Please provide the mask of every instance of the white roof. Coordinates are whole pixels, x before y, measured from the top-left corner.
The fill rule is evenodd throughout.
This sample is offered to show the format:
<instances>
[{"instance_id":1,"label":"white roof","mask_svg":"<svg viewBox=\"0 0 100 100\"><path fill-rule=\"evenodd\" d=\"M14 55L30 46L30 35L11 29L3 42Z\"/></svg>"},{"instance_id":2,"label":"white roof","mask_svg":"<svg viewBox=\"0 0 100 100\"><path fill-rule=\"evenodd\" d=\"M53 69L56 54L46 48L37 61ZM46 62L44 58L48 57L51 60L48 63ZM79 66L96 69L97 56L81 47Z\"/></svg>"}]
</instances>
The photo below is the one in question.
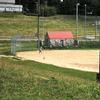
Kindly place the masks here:
<instances>
[{"instance_id":1,"label":"white roof","mask_svg":"<svg viewBox=\"0 0 100 100\"><path fill-rule=\"evenodd\" d=\"M18 5L10 4L0 4L0 8L7 7L24 7L22 5Z\"/></svg>"},{"instance_id":2,"label":"white roof","mask_svg":"<svg viewBox=\"0 0 100 100\"><path fill-rule=\"evenodd\" d=\"M14 5L15 1L16 0L0 0L0 3L11 3L12 4L13 3Z\"/></svg>"}]
</instances>

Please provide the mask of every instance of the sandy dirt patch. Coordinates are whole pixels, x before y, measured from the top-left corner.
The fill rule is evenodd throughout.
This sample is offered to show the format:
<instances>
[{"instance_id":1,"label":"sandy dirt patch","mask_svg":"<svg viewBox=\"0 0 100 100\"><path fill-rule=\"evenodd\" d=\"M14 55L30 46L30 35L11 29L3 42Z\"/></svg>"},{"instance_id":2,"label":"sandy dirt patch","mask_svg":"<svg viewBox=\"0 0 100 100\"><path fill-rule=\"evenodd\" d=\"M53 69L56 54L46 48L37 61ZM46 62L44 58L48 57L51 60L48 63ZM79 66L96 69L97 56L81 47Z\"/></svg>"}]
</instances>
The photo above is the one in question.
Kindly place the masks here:
<instances>
[{"instance_id":1,"label":"sandy dirt patch","mask_svg":"<svg viewBox=\"0 0 100 100\"><path fill-rule=\"evenodd\" d=\"M37 51L20 52L17 52L16 56L26 60L32 60L44 63L55 65L60 67L69 68L80 70L86 71L97 72L99 71L99 50L45 50L43 51L41 52L43 53L40 53Z\"/></svg>"}]
</instances>

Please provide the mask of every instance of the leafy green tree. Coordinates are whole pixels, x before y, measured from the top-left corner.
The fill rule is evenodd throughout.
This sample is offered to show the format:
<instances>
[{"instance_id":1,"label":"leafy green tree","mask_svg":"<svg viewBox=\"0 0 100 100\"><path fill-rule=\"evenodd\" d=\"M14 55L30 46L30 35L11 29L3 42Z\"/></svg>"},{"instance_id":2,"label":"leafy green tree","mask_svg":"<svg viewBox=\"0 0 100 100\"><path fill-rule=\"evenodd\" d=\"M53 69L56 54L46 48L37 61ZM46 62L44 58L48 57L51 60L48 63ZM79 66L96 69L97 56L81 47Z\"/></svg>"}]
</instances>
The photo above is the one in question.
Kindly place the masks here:
<instances>
[{"instance_id":1,"label":"leafy green tree","mask_svg":"<svg viewBox=\"0 0 100 100\"><path fill-rule=\"evenodd\" d=\"M96 15L100 15L100 0L63 0L63 2L60 2L60 0L39 0L41 1L41 5L45 5L45 2L47 2L47 4L50 8L51 5L51 7L55 7L57 11L58 14L75 14L76 10L76 3L80 2L78 3L80 3L79 9L79 13L81 14L84 14L84 5L87 4L87 12L91 12ZM36 11L36 2L38 2L38 0L16 0L16 3L19 4L23 4L24 8L25 9L29 10L29 12L35 13Z\"/></svg>"}]
</instances>

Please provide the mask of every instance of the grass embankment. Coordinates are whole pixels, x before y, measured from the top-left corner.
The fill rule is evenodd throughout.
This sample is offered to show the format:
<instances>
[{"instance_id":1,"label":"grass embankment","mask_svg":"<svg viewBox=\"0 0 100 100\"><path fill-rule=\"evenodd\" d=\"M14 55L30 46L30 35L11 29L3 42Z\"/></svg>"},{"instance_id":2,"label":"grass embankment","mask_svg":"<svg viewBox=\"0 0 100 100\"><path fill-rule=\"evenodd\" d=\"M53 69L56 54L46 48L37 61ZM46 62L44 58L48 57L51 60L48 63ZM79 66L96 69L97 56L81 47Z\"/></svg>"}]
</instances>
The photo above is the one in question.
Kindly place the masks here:
<instances>
[{"instance_id":1,"label":"grass embankment","mask_svg":"<svg viewBox=\"0 0 100 100\"><path fill-rule=\"evenodd\" d=\"M16 45L16 52L21 51L32 51L37 50L37 42L35 41L25 41L23 42L17 41L15 45ZM0 41L0 55L11 55L11 45L14 47L13 45L15 44L12 45L11 42L12 41Z\"/></svg>"},{"instance_id":2,"label":"grass embankment","mask_svg":"<svg viewBox=\"0 0 100 100\"><path fill-rule=\"evenodd\" d=\"M9 41L0 41L0 55L9 55L11 51L11 42Z\"/></svg>"},{"instance_id":3,"label":"grass embankment","mask_svg":"<svg viewBox=\"0 0 100 100\"><path fill-rule=\"evenodd\" d=\"M99 100L100 98L100 84L96 83L95 81L96 73L92 73L79 71L68 69L59 68L52 65L43 64L31 61L21 61L17 59L13 58L0 58L0 99L3 100L44 100L85 100Z\"/></svg>"},{"instance_id":4,"label":"grass embankment","mask_svg":"<svg viewBox=\"0 0 100 100\"><path fill-rule=\"evenodd\" d=\"M28 16L18 13L0 13L0 35L9 36L9 35L11 36L15 34L21 34L25 35L34 34L37 32L37 17L35 16ZM48 31L72 31L75 35L76 31L76 23L75 16L73 15L55 15L57 16L45 17L44 20L42 16L40 19L40 34L42 37L44 33L45 34ZM94 23L95 21L95 17L93 16L87 16L87 21L86 32L87 30L86 34L95 34L95 27ZM84 16L79 16L79 35L83 35L84 33ZM44 26L43 25L44 22ZM42 28L44 27L44 29Z\"/></svg>"}]
</instances>

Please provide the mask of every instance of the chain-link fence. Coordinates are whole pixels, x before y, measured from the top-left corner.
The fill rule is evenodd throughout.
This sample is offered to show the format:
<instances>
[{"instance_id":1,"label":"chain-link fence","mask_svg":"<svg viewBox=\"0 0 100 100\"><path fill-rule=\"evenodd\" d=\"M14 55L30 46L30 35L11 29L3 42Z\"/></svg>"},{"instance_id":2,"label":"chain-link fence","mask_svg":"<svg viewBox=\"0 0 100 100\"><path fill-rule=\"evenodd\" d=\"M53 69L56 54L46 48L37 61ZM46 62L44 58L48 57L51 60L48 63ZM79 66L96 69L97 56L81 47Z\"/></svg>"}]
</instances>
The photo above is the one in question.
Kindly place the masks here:
<instances>
[{"instance_id":1,"label":"chain-link fence","mask_svg":"<svg viewBox=\"0 0 100 100\"><path fill-rule=\"evenodd\" d=\"M31 36L23 36L17 35L13 37L12 36L11 43L11 54L16 55L16 52L25 51L32 51L37 50L37 39L33 39L33 37Z\"/></svg>"}]
</instances>

